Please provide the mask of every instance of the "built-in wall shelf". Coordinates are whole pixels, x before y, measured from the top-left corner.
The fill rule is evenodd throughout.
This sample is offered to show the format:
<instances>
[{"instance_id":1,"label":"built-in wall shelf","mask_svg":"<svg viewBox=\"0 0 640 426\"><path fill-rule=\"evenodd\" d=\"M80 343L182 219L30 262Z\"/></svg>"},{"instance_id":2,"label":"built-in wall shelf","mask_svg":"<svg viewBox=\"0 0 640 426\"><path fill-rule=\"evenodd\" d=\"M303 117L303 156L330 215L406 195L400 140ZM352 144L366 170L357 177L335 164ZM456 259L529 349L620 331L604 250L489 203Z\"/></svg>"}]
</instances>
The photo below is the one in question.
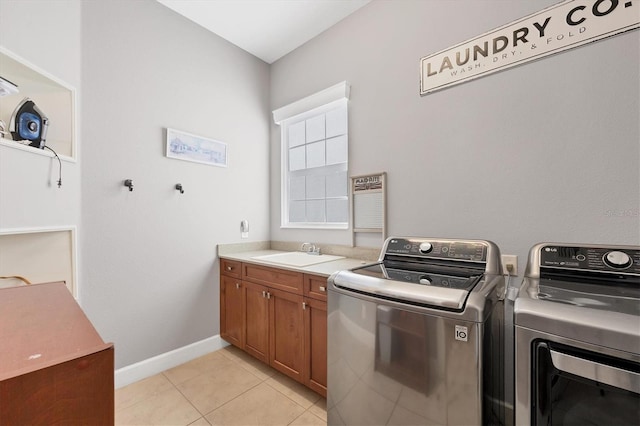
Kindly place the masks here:
<instances>
[{"instance_id":1,"label":"built-in wall shelf","mask_svg":"<svg viewBox=\"0 0 640 426\"><path fill-rule=\"evenodd\" d=\"M9 129L11 118L16 108L24 98L29 97L49 119L49 123L46 140L46 145L56 151L62 161L76 162L76 92L74 88L0 45L0 76L18 86L18 93L0 97L0 120L4 121ZM0 139L0 146L18 149L40 155L53 156L50 151L32 147L6 137Z\"/></svg>"},{"instance_id":2,"label":"built-in wall shelf","mask_svg":"<svg viewBox=\"0 0 640 426\"><path fill-rule=\"evenodd\" d=\"M77 273L76 262L76 228L72 226L64 226L62 227L9 229L0 229L0 277L18 276L23 277L32 283L63 281L73 296L78 297L76 282ZM21 285L25 284L17 279L0 279L0 288Z\"/></svg>"}]
</instances>

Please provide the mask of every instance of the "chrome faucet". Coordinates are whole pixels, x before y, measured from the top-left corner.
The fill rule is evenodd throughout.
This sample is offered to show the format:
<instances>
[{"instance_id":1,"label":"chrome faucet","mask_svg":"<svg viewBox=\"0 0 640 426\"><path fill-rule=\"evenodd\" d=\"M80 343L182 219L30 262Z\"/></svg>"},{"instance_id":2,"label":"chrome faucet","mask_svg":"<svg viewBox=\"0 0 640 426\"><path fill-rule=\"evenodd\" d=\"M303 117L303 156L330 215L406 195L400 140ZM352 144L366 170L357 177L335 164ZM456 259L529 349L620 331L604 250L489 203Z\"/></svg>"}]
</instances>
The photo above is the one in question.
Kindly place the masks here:
<instances>
[{"instance_id":1,"label":"chrome faucet","mask_svg":"<svg viewBox=\"0 0 640 426\"><path fill-rule=\"evenodd\" d=\"M304 242L306 243L302 243L301 247L301 251L308 253L306 254L315 255L320 255L320 248L315 246L315 244Z\"/></svg>"}]
</instances>

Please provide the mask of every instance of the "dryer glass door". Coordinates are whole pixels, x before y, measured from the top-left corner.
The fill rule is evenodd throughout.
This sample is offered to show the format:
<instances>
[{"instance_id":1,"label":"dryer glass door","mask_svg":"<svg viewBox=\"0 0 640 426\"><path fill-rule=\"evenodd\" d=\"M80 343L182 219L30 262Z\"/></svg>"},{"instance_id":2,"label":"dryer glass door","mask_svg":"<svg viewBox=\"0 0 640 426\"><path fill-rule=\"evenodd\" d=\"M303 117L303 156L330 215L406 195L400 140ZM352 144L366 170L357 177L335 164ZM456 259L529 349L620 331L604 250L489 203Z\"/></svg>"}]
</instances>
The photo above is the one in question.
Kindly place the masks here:
<instances>
[{"instance_id":1,"label":"dryer glass door","mask_svg":"<svg viewBox=\"0 0 640 426\"><path fill-rule=\"evenodd\" d=\"M538 342L534 347L534 358L532 376L534 391L534 406L532 410L532 425L640 425L640 366L636 362L611 357L551 342Z\"/></svg>"}]
</instances>

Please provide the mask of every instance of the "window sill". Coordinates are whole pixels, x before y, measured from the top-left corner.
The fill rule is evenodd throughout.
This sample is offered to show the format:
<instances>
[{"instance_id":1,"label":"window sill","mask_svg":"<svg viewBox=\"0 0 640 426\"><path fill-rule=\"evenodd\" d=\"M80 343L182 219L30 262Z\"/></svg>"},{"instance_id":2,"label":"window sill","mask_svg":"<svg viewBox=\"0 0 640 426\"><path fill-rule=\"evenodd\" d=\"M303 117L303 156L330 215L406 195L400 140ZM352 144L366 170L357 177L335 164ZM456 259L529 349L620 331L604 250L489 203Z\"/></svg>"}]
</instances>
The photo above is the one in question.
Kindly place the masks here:
<instances>
[{"instance_id":1,"label":"window sill","mask_svg":"<svg viewBox=\"0 0 640 426\"><path fill-rule=\"evenodd\" d=\"M315 229L338 230L345 230L349 229L349 225L345 223L346 224L333 224L311 223L301 223L299 224L283 224L279 227L282 229Z\"/></svg>"}]
</instances>

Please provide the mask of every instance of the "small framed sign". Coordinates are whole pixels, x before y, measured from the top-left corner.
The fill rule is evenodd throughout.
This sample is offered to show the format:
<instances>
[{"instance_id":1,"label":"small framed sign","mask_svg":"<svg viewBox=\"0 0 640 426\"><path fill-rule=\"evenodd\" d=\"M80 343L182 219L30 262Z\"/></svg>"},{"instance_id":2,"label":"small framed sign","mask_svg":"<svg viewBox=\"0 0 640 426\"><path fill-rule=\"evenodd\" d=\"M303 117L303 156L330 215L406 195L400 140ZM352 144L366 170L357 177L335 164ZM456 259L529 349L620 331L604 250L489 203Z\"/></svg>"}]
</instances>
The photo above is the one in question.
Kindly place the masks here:
<instances>
[{"instance_id":1,"label":"small framed sign","mask_svg":"<svg viewBox=\"0 0 640 426\"><path fill-rule=\"evenodd\" d=\"M351 193L352 235L352 245L355 245L355 233L381 233L383 240L386 238L386 172L374 174L351 177L351 184L350 189Z\"/></svg>"},{"instance_id":2,"label":"small framed sign","mask_svg":"<svg viewBox=\"0 0 640 426\"><path fill-rule=\"evenodd\" d=\"M227 167L228 157L228 147L226 143L173 129L167 127L166 140L166 157L221 167Z\"/></svg>"}]
</instances>

